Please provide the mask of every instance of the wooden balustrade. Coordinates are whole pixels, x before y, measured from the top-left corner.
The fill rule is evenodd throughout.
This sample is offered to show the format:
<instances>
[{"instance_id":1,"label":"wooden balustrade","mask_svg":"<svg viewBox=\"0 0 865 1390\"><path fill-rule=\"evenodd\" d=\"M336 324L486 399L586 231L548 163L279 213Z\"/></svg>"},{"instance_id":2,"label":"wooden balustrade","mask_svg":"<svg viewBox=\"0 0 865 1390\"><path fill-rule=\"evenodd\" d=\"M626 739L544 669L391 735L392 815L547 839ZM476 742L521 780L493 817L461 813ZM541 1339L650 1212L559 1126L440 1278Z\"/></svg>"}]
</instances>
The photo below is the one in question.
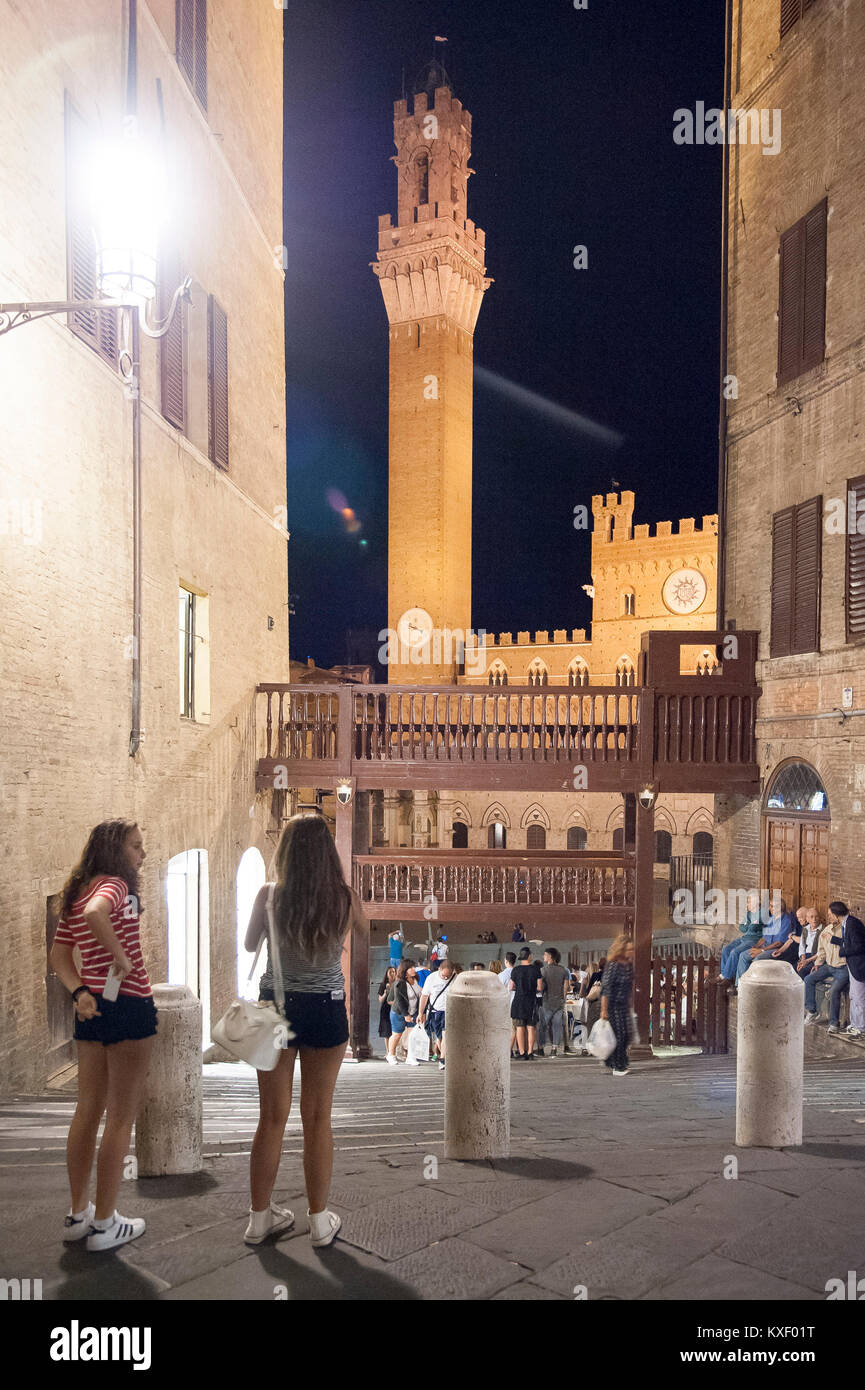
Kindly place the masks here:
<instances>
[{"instance_id":1,"label":"wooden balustrade","mask_svg":"<svg viewBox=\"0 0 865 1390\"><path fill-rule=\"evenodd\" d=\"M655 955L651 962L650 1039L652 1046L700 1046L704 1053L715 1054L727 1052L727 1011L725 987L708 982L719 973L719 962L713 958L684 958L671 955Z\"/></svg>"}]
</instances>

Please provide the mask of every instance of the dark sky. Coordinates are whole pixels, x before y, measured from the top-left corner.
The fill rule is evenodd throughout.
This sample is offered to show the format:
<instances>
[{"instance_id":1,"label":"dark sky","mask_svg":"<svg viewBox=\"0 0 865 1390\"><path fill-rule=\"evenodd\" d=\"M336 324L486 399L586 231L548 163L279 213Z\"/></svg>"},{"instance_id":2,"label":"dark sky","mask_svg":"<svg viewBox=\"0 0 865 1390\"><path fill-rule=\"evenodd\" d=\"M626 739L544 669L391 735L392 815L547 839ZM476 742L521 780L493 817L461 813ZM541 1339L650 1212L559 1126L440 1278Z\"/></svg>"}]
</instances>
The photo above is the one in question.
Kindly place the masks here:
<instances>
[{"instance_id":1,"label":"dark sky","mask_svg":"<svg viewBox=\"0 0 865 1390\"><path fill-rule=\"evenodd\" d=\"M486 232L487 272L495 281L485 295L475 336L475 365L623 434L625 443L614 449L476 381L474 426L473 623L492 631L587 625L590 536L573 528L573 509L616 480L637 493L636 522L716 511L721 149L713 146L676 146L672 138L674 109L722 105L724 0L592 0L580 12L567 0L291 0L286 12L285 189L289 563L295 614L290 623L292 657L328 665L345 660L345 629L387 625L387 319L374 273L378 214L397 211L391 105L433 55L435 34L448 38L441 52L455 91L474 119L468 215ZM350 533L332 503L335 490L355 512L362 529ZM588 270L573 269L573 247L588 247Z\"/></svg>"}]
</instances>

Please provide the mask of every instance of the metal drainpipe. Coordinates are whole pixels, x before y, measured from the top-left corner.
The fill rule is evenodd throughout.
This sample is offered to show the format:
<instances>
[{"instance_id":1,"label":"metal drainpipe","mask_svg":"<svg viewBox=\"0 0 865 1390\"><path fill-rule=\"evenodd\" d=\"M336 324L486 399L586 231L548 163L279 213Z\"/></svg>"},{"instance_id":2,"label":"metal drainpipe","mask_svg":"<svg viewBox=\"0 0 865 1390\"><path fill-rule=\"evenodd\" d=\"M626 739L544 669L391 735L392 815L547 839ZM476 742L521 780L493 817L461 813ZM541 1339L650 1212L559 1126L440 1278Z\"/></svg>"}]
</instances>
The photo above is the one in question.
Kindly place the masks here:
<instances>
[{"instance_id":1,"label":"metal drainpipe","mask_svg":"<svg viewBox=\"0 0 865 1390\"><path fill-rule=\"evenodd\" d=\"M141 739L141 621L142 599L142 500L141 477L141 416L140 393L140 332L138 308L133 306L130 310L131 320L131 346L133 381L132 406L133 533L133 635L132 658L132 709L129 754L133 758L139 750Z\"/></svg>"},{"instance_id":2,"label":"metal drainpipe","mask_svg":"<svg viewBox=\"0 0 865 1390\"><path fill-rule=\"evenodd\" d=\"M718 553L716 621L719 632L725 629L726 607L726 522L727 466L726 457L727 435L727 416L724 390L727 371L729 199L730 162L727 123L731 101L733 0L726 0L724 104L724 133L722 184L723 191L722 214L721 315L720 330L719 418L718 439L718 528L719 538Z\"/></svg>"}]
</instances>

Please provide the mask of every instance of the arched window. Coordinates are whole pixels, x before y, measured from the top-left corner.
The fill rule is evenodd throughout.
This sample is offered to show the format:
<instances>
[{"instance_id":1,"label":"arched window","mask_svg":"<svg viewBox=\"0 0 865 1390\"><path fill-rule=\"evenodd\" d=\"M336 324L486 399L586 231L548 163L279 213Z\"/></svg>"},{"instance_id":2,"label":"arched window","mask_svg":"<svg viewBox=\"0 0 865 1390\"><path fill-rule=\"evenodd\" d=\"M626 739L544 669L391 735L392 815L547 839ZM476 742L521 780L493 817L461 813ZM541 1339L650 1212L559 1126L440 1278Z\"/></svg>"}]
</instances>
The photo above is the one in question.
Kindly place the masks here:
<instances>
[{"instance_id":1,"label":"arched window","mask_svg":"<svg viewBox=\"0 0 865 1390\"><path fill-rule=\"evenodd\" d=\"M570 826L567 832L567 848L570 850L585 850L587 842L587 833L584 827L580 826Z\"/></svg>"},{"instance_id":2,"label":"arched window","mask_svg":"<svg viewBox=\"0 0 865 1390\"><path fill-rule=\"evenodd\" d=\"M527 827L526 838L526 847L530 850L542 850L546 848L546 831L544 825L532 824Z\"/></svg>"},{"instance_id":3,"label":"arched window","mask_svg":"<svg viewBox=\"0 0 865 1390\"><path fill-rule=\"evenodd\" d=\"M548 683L548 671L544 663L537 659L531 663L528 673L528 684L536 686L546 686Z\"/></svg>"},{"instance_id":4,"label":"arched window","mask_svg":"<svg viewBox=\"0 0 865 1390\"><path fill-rule=\"evenodd\" d=\"M612 844L613 850L619 851L623 851L624 845L624 827L618 827L613 831Z\"/></svg>"},{"instance_id":5,"label":"arched window","mask_svg":"<svg viewBox=\"0 0 865 1390\"><path fill-rule=\"evenodd\" d=\"M422 151L417 159L418 185L418 192L417 201L418 205L426 205L429 200L429 156L426 151Z\"/></svg>"},{"instance_id":6,"label":"arched window","mask_svg":"<svg viewBox=\"0 0 865 1390\"><path fill-rule=\"evenodd\" d=\"M616 670L616 685L622 687L629 687L636 684L636 675L633 663L627 655L621 657L617 663Z\"/></svg>"},{"instance_id":7,"label":"arched window","mask_svg":"<svg viewBox=\"0 0 865 1390\"><path fill-rule=\"evenodd\" d=\"M669 831L663 829L659 829L655 831L654 863L669 864L671 859L672 851L672 837Z\"/></svg>"},{"instance_id":8,"label":"arched window","mask_svg":"<svg viewBox=\"0 0 865 1390\"><path fill-rule=\"evenodd\" d=\"M491 686L508 686L508 673L506 668L500 660L496 660L490 667L488 675L488 681Z\"/></svg>"},{"instance_id":9,"label":"arched window","mask_svg":"<svg viewBox=\"0 0 865 1390\"><path fill-rule=\"evenodd\" d=\"M622 610L624 616L635 616L635 595L632 590L628 590L623 593L622 598L623 607Z\"/></svg>"},{"instance_id":10,"label":"arched window","mask_svg":"<svg viewBox=\"0 0 865 1390\"><path fill-rule=\"evenodd\" d=\"M488 847L492 849L502 849L506 848L506 837L507 833L505 825L501 822L497 821L490 824L488 828Z\"/></svg>"},{"instance_id":11,"label":"arched window","mask_svg":"<svg viewBox=\"0 0 865 1390\"><path fill-rule=\"evenodd\" d=\"M464 822L454 821L452 829L452 848L468 848L468 827Z\"/></svg>"},{"instance_id":12,"label":"arched window","mask_svg":"<svg viewBox=\"0 0 865 1390\"><path fill-rule=\"evenodd\" d=\"M709 649L704 649L698 657L696 668L697 674L702 676L711 675L720 670L720 664L716 652Z\"/></svg>"},{"instance_id":13,"label":"arched window","mask_svg":"<svg viewBox=\"0 0 865 1390\"><path fill-rule=\"evenodd\" d=\"M587 665L582 658L575 658L570 664L568 671L568 682L570 686L584 686L588 684L589 674Z\"/></svg>"},{"instance_id":14,"label":"arched window","mask_svg":"<svg viewBox=\"0 0 865 1390\"><path fill-rule=\"evenodd\" d=\"M828 814L829 810L827 794L821 780L815 770L807 764L795 762L786 765L778 772L771 785L766 804L767 809L804 812L822 812Z\"/></svg>"},{"instance_id":15,"label":"arched window","mask_svg":"<svg viewBox=\"0 0 865 1390\"><path fill-rule=\"evenodd\" d=\"M692 847L693 858L708 863L712 863L714 843L713 836L709 832L700 831L693 834Z\"/></svg>"}]
</instances>

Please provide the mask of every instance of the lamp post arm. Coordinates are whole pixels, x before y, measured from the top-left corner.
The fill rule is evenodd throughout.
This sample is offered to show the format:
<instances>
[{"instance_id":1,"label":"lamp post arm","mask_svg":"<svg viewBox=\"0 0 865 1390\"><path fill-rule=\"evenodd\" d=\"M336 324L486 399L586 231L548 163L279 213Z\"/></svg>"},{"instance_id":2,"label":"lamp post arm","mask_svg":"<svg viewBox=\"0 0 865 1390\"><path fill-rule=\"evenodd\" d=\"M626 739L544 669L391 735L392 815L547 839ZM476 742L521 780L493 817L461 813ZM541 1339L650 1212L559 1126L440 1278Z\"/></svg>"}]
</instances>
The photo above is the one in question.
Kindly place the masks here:
<instances>
[{"instance_id":1,"label":"lamp post arm","mask_svg":"<svg viewBox=\"0 0 865 1390\"><path fill-rule=\"evenodd\" d=\"M0 336L19 326L52 315L115 309L137 305L138 301L129 301L113 298L94 298L79 300L7 303L0 303ZM151 326L141 316L140 325L143 332L152 338L160 338L168 331L180 300L189 300L192 280L187 276L174 292L166 316Z\"/></svg>"}]
</instances>

